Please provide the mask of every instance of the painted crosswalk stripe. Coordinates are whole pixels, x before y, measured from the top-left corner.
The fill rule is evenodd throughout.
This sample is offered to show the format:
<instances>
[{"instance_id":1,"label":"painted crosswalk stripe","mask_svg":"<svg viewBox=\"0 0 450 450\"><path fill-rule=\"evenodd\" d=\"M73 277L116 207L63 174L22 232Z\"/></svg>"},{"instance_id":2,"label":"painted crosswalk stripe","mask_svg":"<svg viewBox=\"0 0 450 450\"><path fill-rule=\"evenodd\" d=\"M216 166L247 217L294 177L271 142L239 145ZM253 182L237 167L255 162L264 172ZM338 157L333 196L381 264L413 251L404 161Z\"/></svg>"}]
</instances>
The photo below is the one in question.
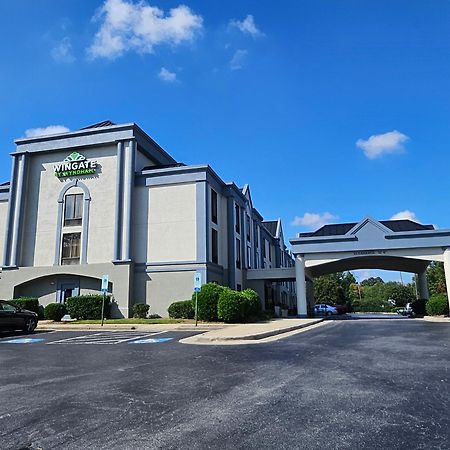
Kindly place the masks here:
<instances>
[{"instance_id":1,"label":"painted crosswalk stripe","mask_svg":"<svg viewBox=\"0 0 450 450\"><path fill-rule=\"evenodd\" d=\"M155 335L165 333L166 331L151 333L123 332L105 332L95 333L63 339L47 343L50 344L92 344L113 345L141 339L150 338Z\"/></svg>"}]
</instances>

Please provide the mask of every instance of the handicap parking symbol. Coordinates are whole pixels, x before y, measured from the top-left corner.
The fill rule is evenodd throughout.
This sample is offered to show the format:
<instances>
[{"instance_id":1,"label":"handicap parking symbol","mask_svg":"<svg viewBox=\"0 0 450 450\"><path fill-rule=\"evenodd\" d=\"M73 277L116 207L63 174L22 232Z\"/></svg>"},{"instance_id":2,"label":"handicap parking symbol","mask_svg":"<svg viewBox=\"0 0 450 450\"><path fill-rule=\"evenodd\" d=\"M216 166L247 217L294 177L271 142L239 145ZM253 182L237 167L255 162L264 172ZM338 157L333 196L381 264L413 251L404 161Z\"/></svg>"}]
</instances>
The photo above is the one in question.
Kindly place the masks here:
<instances>
[{"instance_id":1,"label":"handicap parking symbol","mask_svg":"<svg viewBox=\"0 0 450 450\"><path fill-rule=\"evenodd\" d=\"M44 339L40 338L16 338L14 339L0 340L0 343L5 344L22 344L35 343L44 341Z\"/></svg>"},{"instance_id":2,"label":"handicap parking symbol","mask_svg":"<svg viewBox=\"0 0 450 450\"><path fill-rule=\"evenodd\" d=\"M174 338L145 338L147 339L143 339L129 342L131 344L138 344L155 343L166 342L171 340Z\"/></svg>"}]
</instances>

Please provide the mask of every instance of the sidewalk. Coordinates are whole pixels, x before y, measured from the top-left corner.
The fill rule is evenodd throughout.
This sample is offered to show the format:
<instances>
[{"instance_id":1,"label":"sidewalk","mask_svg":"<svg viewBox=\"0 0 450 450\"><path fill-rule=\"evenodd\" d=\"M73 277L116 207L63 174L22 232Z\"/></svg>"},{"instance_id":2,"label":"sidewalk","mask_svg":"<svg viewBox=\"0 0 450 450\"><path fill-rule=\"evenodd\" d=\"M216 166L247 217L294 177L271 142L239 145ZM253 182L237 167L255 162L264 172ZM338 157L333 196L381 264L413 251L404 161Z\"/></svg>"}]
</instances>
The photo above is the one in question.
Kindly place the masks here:
<instances>
[{"instance_id":1,"label":"sidewalk","mask_svg":"<svg viewBox=\"0 0 450 450\"><path fill-rule=\"evenodd\" d=\"M239 324L229 327L225 327L221 329L209 331L205 333L193 336L180 340L181 343L190 344L228 345L245 344L253 344L269 342L294 334L307 327L319 324L324 320L323 318L313 319L300 319L290 318L288 319L277 319L267 322L243 324Z\"/></svg>"},{"instance_id":2,"label":"sidewalk","mask_svg":"<svg viewBox=\"0 0 450 450\"><path fill-rule=\"evenodd\" d=\"M449 323L450 323L450 317L440 316L425 316L421 319L430 322Z\"/></svg>"}]
</instances>

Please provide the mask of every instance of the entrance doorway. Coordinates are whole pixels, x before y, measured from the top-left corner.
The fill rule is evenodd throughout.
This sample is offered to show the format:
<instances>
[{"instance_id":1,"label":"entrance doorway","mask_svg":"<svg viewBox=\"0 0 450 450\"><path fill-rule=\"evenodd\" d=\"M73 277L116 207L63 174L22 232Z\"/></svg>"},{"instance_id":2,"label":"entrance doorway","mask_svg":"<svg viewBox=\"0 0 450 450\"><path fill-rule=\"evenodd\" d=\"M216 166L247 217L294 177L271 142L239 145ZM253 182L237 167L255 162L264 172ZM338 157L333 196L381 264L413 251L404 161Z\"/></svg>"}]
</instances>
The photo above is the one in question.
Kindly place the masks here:
<instances>
[{"instance_id":1,"label":"entrance doorway","mask_svg":"<svg viewBox=\"0 0 450 450\"><path fill-rule=\"evenodd\" d=\"M72 281L70 282L61 282L61 283L57 292L57 302L60 303L65 303L68 298L79 295L80 288L79 283L79 281L76 282Z\"/></svg>"}]
</instances>

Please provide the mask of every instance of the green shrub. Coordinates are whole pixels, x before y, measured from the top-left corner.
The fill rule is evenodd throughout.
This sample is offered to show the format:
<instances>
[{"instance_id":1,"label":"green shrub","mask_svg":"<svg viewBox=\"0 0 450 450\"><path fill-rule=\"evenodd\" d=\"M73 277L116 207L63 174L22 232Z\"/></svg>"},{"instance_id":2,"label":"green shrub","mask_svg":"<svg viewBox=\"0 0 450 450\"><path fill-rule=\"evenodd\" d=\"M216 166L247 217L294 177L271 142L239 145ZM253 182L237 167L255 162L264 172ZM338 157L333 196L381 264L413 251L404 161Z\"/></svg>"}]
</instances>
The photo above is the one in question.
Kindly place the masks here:
<instances>
[{"instance_id":1,"label":"green shrub","mask_svg":"<svg viewBox=\"0 0 450 450\"><path fill-rule=\"evenodd\" d=\"M246 320L247 320L252 317L255 317L259 315L261 311L261 303L260 299L258 295L254 290L250 289L244 289L246 290L242 291L242 295L246 298L247 309L246 314Z\"/></svg>"},{"instance_id":2,"label":"green shrub","mask_svg":"<svg viewBox=\"0 0 450 450\"><path fill-rule=\"evenodd\" d=\"M145 319L147 316L150 306L151 305L145 304L134 304L132 308L133 312L133 318L140 318Z\"/></svg>"},{"instance_id":3,"label":"green shrub","mask_svg":"<svg viewBox=\"0 0 450 450\"><path fill-rule=\"evenodd\" d=\"M86 320L97 320L101 319L103 295L95 294L91 295L83 295L71 297L66 300L67 311L73 319ZM105 302L104 317L109 319L110 313L110 296L106 296Z\"/></svg>"},{"instance_id":4,"label":"green shrub","mask_svg":"<svg viewBox=\"0 0 450 450\"><path fill-rule=\"evenodd\" d=\"M447 295L443 294L436 294L431 296L426 305L426 310L429 315L444 315L449 313L449 308Z\"/></svg>"},{"instance_id":5,"label":"green shrub","mask_svg":"<svg viewBox=\"0 0 450 450\"><path fill-rule=\"evenodd\" d=\"M233 323L244 322L248 319L249 303L247 296L241 292L226 288L220 294L218 302L218 318L227 323Z\"/></svg>"},{"instance_id":6,"label":"green shrub","mask_svg":"<svg viewBox=\"0 0 450 450\"><path fill-rule=\"evenodd\" d=\"M200 291L198 294L198 319L202 321L218 321L218 304L219 296L225 288L215 283L207 283L202 286ZM195 308L195 292L192 297L193 308Z\"/></svg>"},{"instance_id":7,"label":"green shrub","mask_svg":"<svg viewBox=\"0 0 450 450\"><path fill-rule=\"evenodd\" d=\"M193 319L195 314L194 307L192 300L187 300L183 301L178 301L171 304L168 309L169 317L176 319Z\"/></svg>"},{"instance_id":8,"label":"green shrub","mask_svg":"<svg viewBox=\"0 0 450 450\"><path fill-rule=\"evenodd\" d=\"M67 312L65 304L59 303L53 303L49 304L45 307L44 312L45 319L49 320L58 321L58 323Z\"/></svg>"},{"instance_id":9,"label":"green shrub","mask_svg":"<svg viewBox=\"0 0 450 450\"><path fill-rule=\"evenodd\" d=\"M38 310L38 319L41 320L45 319L45 310L43 306L41 305L39 305Z\"/></svg>"},{"instance_id":10,"label":"green shrub","mask_svg":"<svg viewBox=\"0 0 450 450\"><path fill-rule=\"evenodd\" d=\"M35 313L39 314L39 303L38 298L30 297L21 297L16 299L10 300L10 303L17 307L17 308L24 309L35 312Z\"/></svg>"}]
</instances>

